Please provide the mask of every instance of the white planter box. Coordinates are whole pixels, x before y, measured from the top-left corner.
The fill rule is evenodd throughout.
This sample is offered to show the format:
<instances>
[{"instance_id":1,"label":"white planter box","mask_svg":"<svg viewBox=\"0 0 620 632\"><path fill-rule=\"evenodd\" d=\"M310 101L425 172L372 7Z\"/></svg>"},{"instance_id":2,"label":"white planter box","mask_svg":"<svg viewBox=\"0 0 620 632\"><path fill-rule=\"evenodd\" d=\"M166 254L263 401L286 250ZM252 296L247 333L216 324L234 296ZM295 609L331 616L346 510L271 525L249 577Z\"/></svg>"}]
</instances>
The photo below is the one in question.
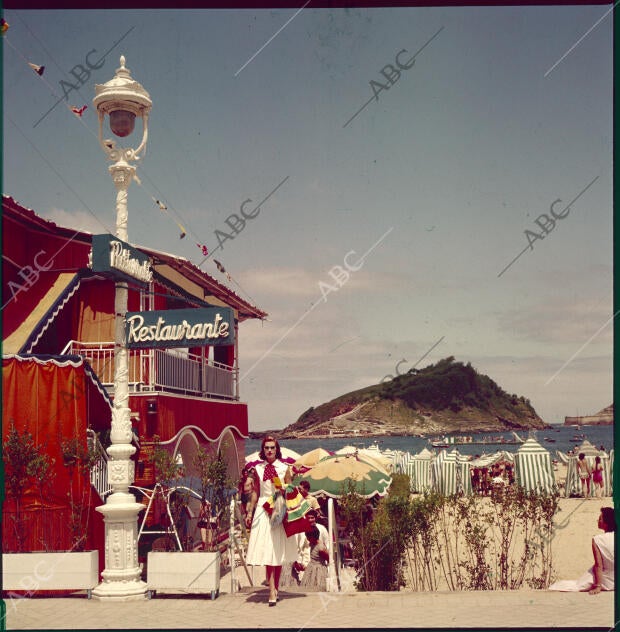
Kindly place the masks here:
<instances>
[{"instance_id":1,"label":"white planter box","mask_svg":"<svg viewBox=\"0 0 620 632\"><path fill-rule=\"evenodd\" d=\"M2 578L3 590L15 590L32 592L48 590L73 590L86 589L90 598L90 591L99 584L98 550L82 552L44 552L10 553L2 555Z\"/></svg>"},{"instance_id":2,"label":"white planter box","mask_svg":"<svg viewBox=\"0 0 620 632\"><path fill-rule=\"evenodd\" d=\"M188 593L209 593L212 600L219 594L221 557L219 552L200 552L149 552L147 559L147 588L148 592L157 591L167 592L167 590L180 591Z\"/></svg>"}]
</instances>

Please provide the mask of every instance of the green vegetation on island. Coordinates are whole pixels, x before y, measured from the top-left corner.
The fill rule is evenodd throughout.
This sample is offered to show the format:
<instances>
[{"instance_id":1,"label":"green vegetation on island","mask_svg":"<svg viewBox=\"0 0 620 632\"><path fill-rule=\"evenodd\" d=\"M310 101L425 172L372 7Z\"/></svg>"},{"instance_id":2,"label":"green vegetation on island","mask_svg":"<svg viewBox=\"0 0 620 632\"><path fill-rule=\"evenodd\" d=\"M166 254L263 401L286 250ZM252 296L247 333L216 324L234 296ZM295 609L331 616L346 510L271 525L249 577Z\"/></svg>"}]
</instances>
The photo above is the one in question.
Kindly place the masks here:
<instances>
[{"instance_id":1,"label":"green vegetation on island","mask_svg":"<svg viewBox=\"0 0 620 632\"><path fill-rule=\"evenodd\" d=\"M488 376L480 373L469 363L458 362L451 356L419 370L412 368L406 373L387 381L348 393L304 412L295 423L284 429L283 434L289 436L313 436L321 434L359 433L364 434L429 434L453 432L483 432L546 427L526 397L507 393Z\"/></svg>"}]
</instances>

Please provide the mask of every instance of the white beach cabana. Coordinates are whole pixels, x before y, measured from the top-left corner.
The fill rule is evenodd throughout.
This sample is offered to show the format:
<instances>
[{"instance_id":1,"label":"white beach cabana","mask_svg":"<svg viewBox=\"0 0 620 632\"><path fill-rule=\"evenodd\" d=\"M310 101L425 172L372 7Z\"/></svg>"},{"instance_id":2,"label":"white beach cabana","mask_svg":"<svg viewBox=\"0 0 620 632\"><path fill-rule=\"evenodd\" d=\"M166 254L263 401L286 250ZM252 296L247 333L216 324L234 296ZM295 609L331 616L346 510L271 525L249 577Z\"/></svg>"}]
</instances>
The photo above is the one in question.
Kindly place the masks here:
<instances>
[{"instance_id":1,"label":"white beach cabana","mask_svg":"<svg viewBox=\"0 0 620 632\"><path fill-rule=\"evenodd\" d=\"M518 450L515 455L515 473L517 483L522 486L528 491L538 490L551 491L555 483L555 479L551 460L550 453L533 438L528 438Z\"/></svg>"}]
</instances>

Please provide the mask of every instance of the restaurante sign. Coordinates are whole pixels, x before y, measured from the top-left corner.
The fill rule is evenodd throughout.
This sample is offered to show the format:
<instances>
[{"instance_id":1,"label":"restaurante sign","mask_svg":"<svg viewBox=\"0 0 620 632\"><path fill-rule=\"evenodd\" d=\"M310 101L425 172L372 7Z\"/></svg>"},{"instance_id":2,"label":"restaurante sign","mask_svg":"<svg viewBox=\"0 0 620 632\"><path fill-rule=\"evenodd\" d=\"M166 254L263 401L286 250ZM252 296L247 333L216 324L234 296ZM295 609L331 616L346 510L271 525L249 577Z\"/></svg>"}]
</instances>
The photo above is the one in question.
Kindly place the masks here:
<instances>
[{"instance_id":1,"label":"restaurante sign","mask_svg":"<svg viewBox=\"0 0 620 632\"><path fill-rule=\"evenodd\" d=\"M113 272L117 275L146 284L152 282L152 273L150 259L147 255L110 234L92 235L92 248L90 256L90 266L93 271L100 272Z\"/></svg>"},{"instance_id":2,"label":"restaurante sign","mask_svg":"<svg viewBox=\"0 0 620 632\"><path fill-rule=\"evenodd\" d=\"M234 345L234 318L232 309L228 307L209 307L203 308L138 312L127 312L126 317L126 343L128 348L153 348L194 347L212 345Z\"/></svg>"}]
</instances>

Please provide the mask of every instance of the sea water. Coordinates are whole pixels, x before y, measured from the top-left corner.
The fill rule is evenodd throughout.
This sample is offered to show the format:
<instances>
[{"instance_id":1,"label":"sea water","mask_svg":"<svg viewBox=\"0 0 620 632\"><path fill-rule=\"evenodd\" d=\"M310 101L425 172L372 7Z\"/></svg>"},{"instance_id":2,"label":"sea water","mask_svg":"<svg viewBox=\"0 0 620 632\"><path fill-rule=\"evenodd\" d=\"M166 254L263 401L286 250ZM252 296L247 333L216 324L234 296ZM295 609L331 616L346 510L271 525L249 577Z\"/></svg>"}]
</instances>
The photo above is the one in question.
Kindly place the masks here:
<instances>
[{"instance_id":1,"label":"sea water","mask_svg":"<svg viewBox=\"0 0 620 632\"><path fill-rule=\"evenodd\" d=\"M582 435L597 448L602 445L607 452L613 447L613 426L580 426L580 427L557 425L549 428L532 431L523 430L516 433L523 439L533 436L555 459L557 450L565 453L581 445L583 440ZM345 446L353 446L359 448L367 448L375 444L382 450L404 451L414 454L425 448L433 450L429 437L401 436L365 438L356 437L321 439L294 439L281 441L281 445L302 454L318 447L334 452ZM449 448L456 447L461 454L473 456L492 453L501 450L516 452L520 444L455 444ZM475 442L484 439L502 437L508 441L514 440L513 432L503 432L495 433L488 432L475 434L462 433L471 436ZM245 451L247 455L259 450L261 441L257 439L246 439L245 444Z\"/></svg>"}]
</instances>

